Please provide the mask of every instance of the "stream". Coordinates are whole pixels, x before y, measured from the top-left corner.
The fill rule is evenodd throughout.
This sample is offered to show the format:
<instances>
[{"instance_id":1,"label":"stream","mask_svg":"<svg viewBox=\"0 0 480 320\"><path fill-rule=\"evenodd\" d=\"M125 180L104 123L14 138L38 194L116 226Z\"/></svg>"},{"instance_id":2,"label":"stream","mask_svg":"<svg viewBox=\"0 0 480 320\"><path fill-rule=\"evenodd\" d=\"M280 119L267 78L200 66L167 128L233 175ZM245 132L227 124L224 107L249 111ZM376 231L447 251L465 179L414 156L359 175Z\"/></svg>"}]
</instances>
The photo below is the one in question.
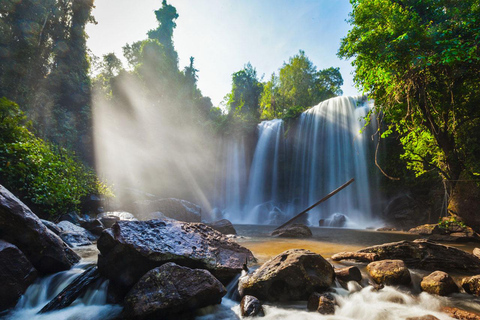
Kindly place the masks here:
<instances>
[{"instance_id":1,"label":"stream","mask_svg":"<svg viewBox=\"0 0 480 320\"><path fill-rule=\"evenodd\" d=\"M410 270L414 284L407 288L389 287L376 291L368 284L364 265L355 263L342 262L333 264L339 266L357 265L365 276L362 283L349 282L345 289L337 282L333 292L338 304L334 315L325 316L315 312L306 312L306 302L282 303L264 303L265 319L338 319L393 320L432 315L442 320L453 319L440 311L446 305L480 313L480 298L463 293L454 294L448 297L440 297L421 292L419 285L422 277L430 273L417 270ZM82 297L78 299L68 308L40 315L35 314L96 259L97 252L95 246L81 248L78 252L82 257L82 261L72 269L38 279L34 284L30 286L15 308L1 318L10 320L31 319L45 320L56 319L82 320L87 319L113 319L121 313L121 306L106 304L108 281L100 280L93 284ZM259 265L276 255L288 249L297 248L307 249L320 254L326 258L338 252L356 250L368 246L389 242L415 239L417 236L401 232L379 232L375 231L331 228L312 228L313 237L309 239L296 239L274 238L267 236L272 230L272 226L235 225L239 235L235 238L240 244L250 249L258 260ZM196 320L240 319L240 310L239 303L231 299L237 283L232 283L227 287L229 291L220 305L199 309ZM475 244L453 244L457 247L471 253Z\"/></svg>"}]
</instances>

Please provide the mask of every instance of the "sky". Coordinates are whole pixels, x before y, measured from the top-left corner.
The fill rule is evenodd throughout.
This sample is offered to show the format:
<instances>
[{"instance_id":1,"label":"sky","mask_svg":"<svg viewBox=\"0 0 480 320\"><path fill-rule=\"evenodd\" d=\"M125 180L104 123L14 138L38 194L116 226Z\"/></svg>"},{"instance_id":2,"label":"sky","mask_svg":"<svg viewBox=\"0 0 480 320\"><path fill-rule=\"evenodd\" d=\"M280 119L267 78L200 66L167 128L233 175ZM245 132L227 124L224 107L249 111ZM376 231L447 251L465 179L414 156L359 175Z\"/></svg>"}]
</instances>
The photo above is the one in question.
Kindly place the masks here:
<instances>
[{"instance_id":1,"label":"sky","mask_svg":"<svg viewBox=\"0 0 480 320\"><path fill-rule=\"evenodd\" d=\"M344 81L342 89L345 95L355 95L359 94L353 83L352 67L349 61L341 60L336 56L342 37L346 36L350 26L346 21L351 8L349 0L169 0L168 3L176 7L179 16L174 34L174 45L179 57L180 70L189 64L189 57L194 56L199 79L197 84L203 95L210 97L217 107L231 88L231 75L240 70L249 62L255 67L259 76L264 75L264 80L269 80L271 74L278 71L289 58L302 49L319 70L331 67L339 67ZM87 44L94 55L101 56L114 51L118 57L122 57L122 48L125 44L148 38L146 32L157 27L154 11L161 7L162 0L95 0L94 16L98 24L88 24L86 31L89 37Z\"/></svg>"}]
</instances>

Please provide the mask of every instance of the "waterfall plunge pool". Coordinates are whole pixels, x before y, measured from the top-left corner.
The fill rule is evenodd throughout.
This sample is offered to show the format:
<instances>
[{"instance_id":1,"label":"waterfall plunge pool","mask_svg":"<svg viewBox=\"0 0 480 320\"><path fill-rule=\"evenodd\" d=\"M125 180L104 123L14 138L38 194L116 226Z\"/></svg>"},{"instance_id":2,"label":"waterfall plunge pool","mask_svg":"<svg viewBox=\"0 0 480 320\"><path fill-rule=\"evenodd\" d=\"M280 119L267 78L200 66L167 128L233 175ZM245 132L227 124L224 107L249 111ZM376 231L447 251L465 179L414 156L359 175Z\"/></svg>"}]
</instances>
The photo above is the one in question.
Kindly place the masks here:
<instances>
[{"instance_id":1,"label":"waterfall plunge pool","mask_svg":"<svg viewBox=\"0 0 480 320\"><path fill-rule=\"evenodd\" d=\"M419 283L422 277L430 273L411 269L413 284L410 288L397 288L388 286L378 292L368 285L364 264L343 262L333 264L337 266L357 265L365 276L361 286L354 282L348 283L348 288L342 288L338 283L334 290L334 294L338 303L334 315L324 315L314 312L307 312L306 302L276 303L264 303L265 319L308 319L326 319L335 320L354 319L377 320L404 320L410 317L418 317L431 314L441 320L453 319L441 311L442 307L449 306L480 313L480 298L463 293L455 294L448 297L440 297L420 292ZM238 235L235 240L252 251L260 265L269 259L286 250L296 248L307 249L328 258L337 252L357 250L364 247L384 243L418 238L418 236L401 232L380 232L369 230L361 230L334 228L311 228L314 237L306 239L273 238L268 235L275 227L258 225L235 225ZM10 320L31 319L46 320L69 319L82 320L99 319L116 319L122 307L106 304L107 282L103 281L97 283L71 306L65 309L40 315L35 314L81 272L85 265L93 260L94 248L83 248L83 261L75 268L39 279L29 288L14 310L0 318ZM239 302L229 299L227 294L220 305L199 309L196 320L228 320L241 319ZM464 251L472 252L475 244L453 244ZM230 289L235 288L235 284L231 284Z\"/></svg>"}]
</instances>

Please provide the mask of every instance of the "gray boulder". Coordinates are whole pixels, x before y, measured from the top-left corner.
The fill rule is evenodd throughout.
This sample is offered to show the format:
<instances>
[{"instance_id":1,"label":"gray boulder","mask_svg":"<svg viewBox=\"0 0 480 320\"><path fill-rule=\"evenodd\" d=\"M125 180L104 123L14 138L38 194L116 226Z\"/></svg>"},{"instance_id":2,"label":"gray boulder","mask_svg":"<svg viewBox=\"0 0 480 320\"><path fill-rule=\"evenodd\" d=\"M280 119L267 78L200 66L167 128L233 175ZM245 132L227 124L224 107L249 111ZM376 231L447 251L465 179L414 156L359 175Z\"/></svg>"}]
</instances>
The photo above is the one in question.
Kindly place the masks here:
<instances>
[{"instance_id":1,"label":"gray boulder","mask_svg":"<svg viewBox=\"0 0 480 320\"><path fill-rule=\"evenodd\" d=\"M167 263L149 271L134 285L125 298L124 317L130 319L181 319L182 315L191 313L199 308L220 303L222 298L226 293L226 289L208 270L192 269L180 266L174 263Z\"/></svg>"},{"instance_id":2,"label":"gray boulder","mask_svg":"<svg viewBox=\"0 0 480 320\"><path fill-rule=\"evenodd\" d=\"M266 262L250 276L241 278L239 282L239 291L241 296L248 295L252 295L262 300L269 301L290 301L307 300L313 292L323 292L329 289L333 283L335 278L334 270L330 263L320 255L304 249L291 249L280 254Z\"/></svg>"},{"instance_id":3,"label":"gray boulder","mask_svg":"<svg viewBox=\"0 0 480 320\"><path fill-rule=\"evenodd\" d=\"M28 287L37 278L37 271L27 259L23 253L14 245L0 239L0 312L7 309L14 307L18 300Z\"/></svg>"},{"instance_id":4,"label":"gray boulder","mask_svg":"<svg viewBox=\"0 0 480 320\"><path fill-rule=\"evenodd\" d=\"M51 231L57 235L59 235L62 231L56 224L50 221L42 219L40 219L43 224Z\"/></svg>"},{"instance_id":5,"label":"gray boulder","mask_svg":"<svg viewBox=\"0 0 480 320\"><path fill-rule=\"evenodd\" d=\"M243 264L254 259L253 254L248 250L220 233L201 223L187 223L171 220L151 220L147 221L120 221L102 233L97 243L100 254L98 260L98 266L101 273L122 287L130 287L134 284L148 271L169 262L173 262L180 265L208 270L223 283L227 283L236 275L241 272Z\"/></svg>"},{"instance_id":6,"label":"gray boulder","mask_svg":"<svg viewBox=\"0 0 480 320\"><path fill-rule=\"evenodd\" d=\"M207 225L221 233L226 235L231 234L236 235L237 233L233 225L229 220L225 219L220 220L209 223L207 223Z\"/></svg>"},{"instance_id":7,"label":"gray boulder","mask_svg":"<svg viewBox=\"0 0 480 320\"><path fill-rule=\"evenodd\" d=\"M138 201L134 203L137 210L137 215L140 220L149 220L150 218L149 214L153 212L162 212L166 217L180 221L187 222L201 222L201 208L197 205L187 201L173 198L166 198L168 199L148 200Z\"/></svg>"},{"instance_id":8,"label":"gray boulder","mask_svg":"<svg viewBox=\"0 0 480 320\"><path fill-rule=\"evenodd\" d=\"M261 302L255 297L253 296L247 295L242 298L242 299L240 303L240 312L242 317L253 317L257 316L262 317L265 315L264 312Z\"/></svg>"},{"instance_id":9,"label":"gray boulder","mask_svg":"<svg viewBox=\"0 0 480 320\"><path fill-rule=\"evenodd\" d=\"M312 233L310 229L310 228L303 224L291 224L293 225L288 225L280 229L276 230L274 230L271 234L271 236L277 237L294 238L305 238L312 237Z\"/></svg>"},{"instance_id":10,"label":"gray boulder","mask_svg":"<svg viewBox=\"0 0 480 320\"><path fill-rule=\"evenodd\" d=\"M11 193L7 189L0 185L0 233L3 239L13 244L19 248L38 271L42 273L52 273L69 269L80 260L80 257L66 245L64 241L48 229L33 212Z\"/></svg>"},{"instance_id":11,"label":"gray boulder","mask_svg":"<svg viewBox=\"0 0 480 320\"><path fill-rule=\"evenodd\" d=\"M60 236L66 243L72 247L75 247L91 245L93 240L94 241L98 238L85 229L81 227L77 226L72 223L68 221L60 221L57 225L61 230Z\"/></svg>"}]
</instances>

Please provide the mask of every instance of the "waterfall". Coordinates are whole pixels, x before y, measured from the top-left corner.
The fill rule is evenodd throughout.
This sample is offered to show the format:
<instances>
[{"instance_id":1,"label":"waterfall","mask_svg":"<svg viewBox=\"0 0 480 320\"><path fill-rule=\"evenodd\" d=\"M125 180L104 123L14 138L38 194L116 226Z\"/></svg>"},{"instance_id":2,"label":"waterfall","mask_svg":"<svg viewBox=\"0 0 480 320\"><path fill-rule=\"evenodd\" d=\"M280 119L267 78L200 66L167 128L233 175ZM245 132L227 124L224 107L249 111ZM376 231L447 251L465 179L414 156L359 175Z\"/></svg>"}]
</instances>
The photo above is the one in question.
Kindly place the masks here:
<instances>
[{"instance_id":1,"label":"waterfall","mask_svg":"<svg viewBox=\"0 0 480 320\"><path fill-rule=\"evenodd\" d=\"M362 97L338 97L324 101L301 114L298 119L286 122L278 119L262 122L258 125L256 143L251 161L247 156L247 147L243 140L236 140L225 143L222 149L225 154L226 164L225 176L221 176L224 191L221 197L216 197L214 204L223 210L223 216L235 223L258 224L279 224L289 219L350 179L355 177L355 183L345 189L340 193L309 212L307 223L311 225L338 226L365 227L372 223L373 216L372 199L376 199L377 181L376 171L372 170L375 141L371 138L376 129L372 123L366 127L364 118L372 108L372 103Z\"/></svg>"}]
</instances>

